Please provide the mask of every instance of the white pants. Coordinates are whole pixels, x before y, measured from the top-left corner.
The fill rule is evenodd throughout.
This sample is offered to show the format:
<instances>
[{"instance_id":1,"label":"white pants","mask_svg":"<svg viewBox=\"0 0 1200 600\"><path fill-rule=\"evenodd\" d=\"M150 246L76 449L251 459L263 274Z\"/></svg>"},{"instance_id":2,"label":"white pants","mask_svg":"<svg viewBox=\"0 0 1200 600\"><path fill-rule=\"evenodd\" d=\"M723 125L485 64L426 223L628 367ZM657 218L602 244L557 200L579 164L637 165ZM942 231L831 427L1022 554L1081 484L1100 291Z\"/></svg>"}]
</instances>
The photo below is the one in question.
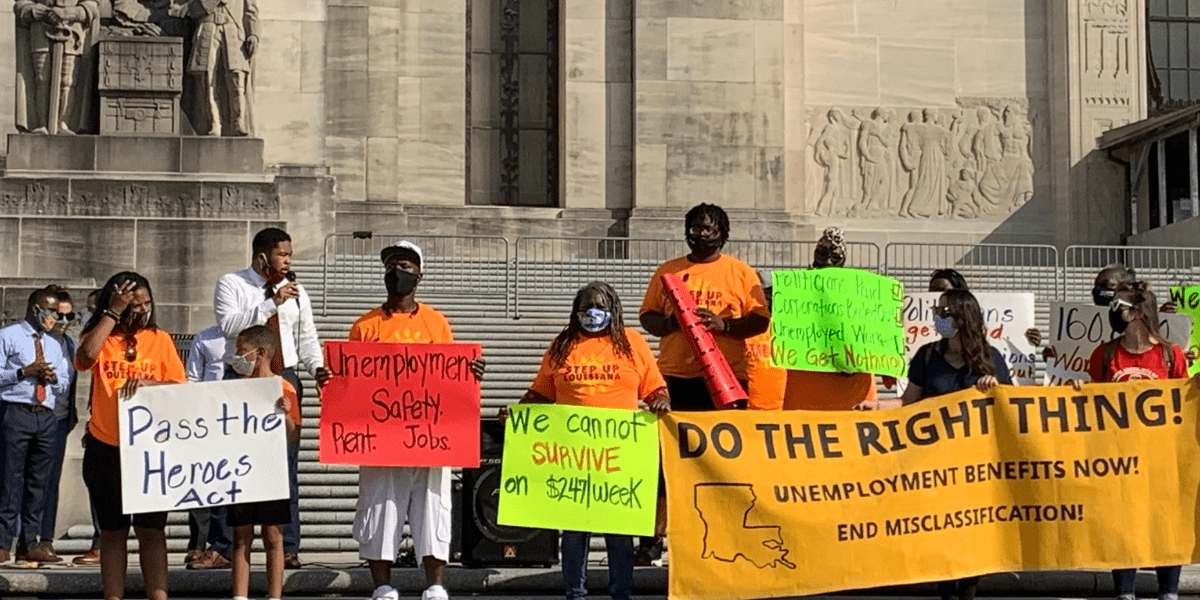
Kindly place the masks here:
<instances>
[{"instance_id":1,"label":"white pants","mask_svg":"<svg viewBox=\"0 0 1200 600\"><path fill-rule=\"evenodd\" d=\"M362 466L360 470L358 499L354 527L354 538L359 544L359 556L366 560L394 561L399 551L404 522L408 520L418 562L427 555L448 562L451 533L451 477L449 468L383 467Z\"/></svg>"}]
</instances>

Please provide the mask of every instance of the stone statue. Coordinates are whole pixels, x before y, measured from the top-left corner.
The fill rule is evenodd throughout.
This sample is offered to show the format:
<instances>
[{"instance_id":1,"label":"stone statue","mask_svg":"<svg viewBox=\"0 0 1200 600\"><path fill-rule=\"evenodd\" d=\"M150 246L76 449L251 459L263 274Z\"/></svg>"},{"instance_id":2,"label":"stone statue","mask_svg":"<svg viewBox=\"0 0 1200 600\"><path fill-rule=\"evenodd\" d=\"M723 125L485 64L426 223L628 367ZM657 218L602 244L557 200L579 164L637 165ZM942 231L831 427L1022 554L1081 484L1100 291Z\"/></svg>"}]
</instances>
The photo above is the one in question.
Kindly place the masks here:
<instances>
[{"instance_id":1,"label":"stone statue","mask_svg":"<svg viewBox=\"0 0 1200 600\"><path fill-rule=\"evenodd\" d=\"M825 168L824 190L816 206L815 214L820 215L824 207L827 215L832 215L838 200L845 200L848 189L846 182L847 164L850 157L850 132L845 123L846 117L840 109L832 107L827 114L828 122L814 144L814 156L819 165Z\"/></svg>"},{"instance_id":2,"label":"stone statue","mask_svg":"<svg viewBox=\"0 0 1200 600\"><path fill-rule=\"evenodd\" d=\"M895 185L895 157L898 134L890 125L892 111L882 108L876 108L872 113L870 119L863 121L858 138L858 148L861 158L861 167L863 191L862 199L855 211L887 210L891 207L893 190Z\"/></svg>"},{"instance_id":3,"label":"stone statue","mask_svg":"<svg viewBox=\"0 0 1200 600\"><path fill-rule=\"evenodd\" d=\"M992 164L1001 158L1002 152L998 128L993 120L994 116L991 109L986 107L980 107L977 111L979 126L973 138L971 146L971 153L975 160L975 169L977 173L986 173Z\"/></svg>"},{"instance_id":4,"label":"stone statue","mask_svg":"<svg viewBox=\"0 0 1200 600\"><path fill-rule=\"evenodd\" d=\"M899 214L903 217L928 218L945 214L946 190L949 183L946 174L946 161L950 152L950 132L935 123L933 111L927 108L922 114L914 111L910 115L910 122L901 129L900 156L903 164L910 173L911 188L905 196ZM923 117L923 122L917 121Z\"/></svg>"},{"instance_id":5,"label":"stone statue","mask_svg":"<svg viewBox=\"0 0 1200 600\"><path fill-rule=\"evenodd\" d=\"M16 18L15 52L17 61L16 102L16 126L19 132L32 133L68 134L91 129L93 119L92 100L94 91L92 57L99 18L99 7L96 0L16 0L14 7Z\"/></svg>"},{"instance_id":6,"label":"stone statue","mask_svg":"<svg viewBox=\"0 0 1200 600\"><path fill-rule=\"evenodd\" d=\"M195 24L191 53L185 69L197 87L190 113L196 133L202 135L247 136L250 132L249 101L251 65L250 61L256 51L259 38L258 12L256 0L189 0L175 12L184 12Z\"/></svg>"},{"instance_id":7,"label":"stone statue","mask_svg":"<svg viewBox=\"0 0 1200 600\"><path fill-rule=\"evenodd\" d=\"M974 172L970 169L964 168L959 171L959 178L951 184L947 193L947 199L949 206L949 216L957 218L975 218L979 216L979 209L977 197L977 186Z\"/></svg>"},{"instance_id":8,"label":"stone statue","mask_svg":"<svg viewBox=\"0 0 1200 600\"><path fill-rule=\"evenodd\" d=\"M1003 112L1003 122L998 128L998 138L1002 154L999 160L991 163L980 179L979 186L980 195L992 206L1001 211L1018 208L1026 203L1033 196L1033 162L1031 156L1031 138L1032 126L1014 105L1007 105Z\"/></svg>"},{"instance_id":9,"label":"stone statue","mask_svg":"<svg viewBox=\"0 0 1200 600\"><path fill-rule=\"evenodd\" d=\"M105 19L105 33L112 35L157 36L173 36L180 37L185 35L186 29L182 13L188 0L112 0L112 20Z\"/></svg>"}]
</instances>

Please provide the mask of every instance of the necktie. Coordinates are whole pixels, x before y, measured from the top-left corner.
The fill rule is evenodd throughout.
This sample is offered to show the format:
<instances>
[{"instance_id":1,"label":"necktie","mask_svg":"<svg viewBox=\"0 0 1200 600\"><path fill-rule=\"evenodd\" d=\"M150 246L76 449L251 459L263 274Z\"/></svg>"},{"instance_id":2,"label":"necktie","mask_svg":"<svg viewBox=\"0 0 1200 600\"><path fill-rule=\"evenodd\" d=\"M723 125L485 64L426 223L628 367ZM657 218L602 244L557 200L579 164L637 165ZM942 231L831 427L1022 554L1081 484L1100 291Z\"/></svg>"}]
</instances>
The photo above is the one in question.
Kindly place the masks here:
<instances>
[{"instance_id":1,"label":"necktie","mask_svg":"<svg viewBox=\"0 0 1200 600\"><path fill-rule=\"evenodd\" d=\"M35 385L35 399L40 405L46 402L46 388L44 383L39 377ZM40 362L44 361L44 352L40 334L34 333L34 340L36 362Z\"/></svg>"},{"instance_id":2,"label":"necktie","mask_svg":"<svg viewBox=\"0 0 1200 600\"><path fill-rule=\"evenodd\" d=\"M272 360L272 371L277 375L282 373L284 369L284 363L282 353L282 343L279 344L278 349ZM281 341L278 308L277 306L277 312L267 320L266 325L276 336ZM269 281L264 284L265 297L269 299L274 297L274 285Z\"/></svg>"}]
</instances>

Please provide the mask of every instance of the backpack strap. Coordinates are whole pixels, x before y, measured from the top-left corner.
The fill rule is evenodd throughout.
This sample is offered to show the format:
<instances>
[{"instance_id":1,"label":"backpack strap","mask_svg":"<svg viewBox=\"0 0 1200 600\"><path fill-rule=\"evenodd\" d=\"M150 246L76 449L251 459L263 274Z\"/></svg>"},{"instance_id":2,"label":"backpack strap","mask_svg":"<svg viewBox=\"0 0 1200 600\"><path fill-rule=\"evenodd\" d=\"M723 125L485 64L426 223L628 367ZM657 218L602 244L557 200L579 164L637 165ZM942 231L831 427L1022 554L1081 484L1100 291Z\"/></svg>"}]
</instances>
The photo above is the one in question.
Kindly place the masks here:
<instances>
[{"instance_id":1,"label":"backpack strap","mask_svg":"<svg viewBox=\"0 0 1200 600\"><path fill-rule=\"evenodd\" d=\"M1102 365L1103 366L1102 373L1106 381L1111 376L1112 370L1112 365L1117 346L1120 342L1120 338L1108 341L1104 345Z\"/></svg>"}]
</instances>

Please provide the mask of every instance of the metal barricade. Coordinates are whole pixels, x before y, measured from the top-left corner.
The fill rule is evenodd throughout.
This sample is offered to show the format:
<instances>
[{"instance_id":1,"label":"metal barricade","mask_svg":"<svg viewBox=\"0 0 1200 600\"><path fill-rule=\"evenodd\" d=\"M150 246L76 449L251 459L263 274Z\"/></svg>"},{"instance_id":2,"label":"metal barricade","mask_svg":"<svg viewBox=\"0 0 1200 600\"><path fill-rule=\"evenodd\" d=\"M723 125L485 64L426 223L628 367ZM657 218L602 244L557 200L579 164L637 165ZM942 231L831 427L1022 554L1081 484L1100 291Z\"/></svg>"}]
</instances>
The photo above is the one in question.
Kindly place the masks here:
<instances>
[{"instance_id":1,"label":"metal barricade","mask_svg":"<svg viewBox=\"0 0 1200 600\"><path fill-rule=\"evenodd\" d=\"M515 284L514 312L520 317L522 302L535 297L547 298L558 303L573 296L576 290L591 281L603 281L612 285L623 299L627 312L632 312L640 303L653 273L664 262L687 254L688 248L683 240L595 237L571 238L543 237L520 237L515 244L514 278ZM730 240L723 251L746 262L754 268L767 270L805 268L811 264L815 242L752 240ZM879 246L869 243L848 243L847 248L847 266L878 271L881 265Z\"/></svg>"},{"instance_id":2,"label":"metal barricade","mask_svg":"<svg viewBox=\"0 0 1200 600\"><path fill-rule=\"evenodd\" d=\"M1052 245L955 244L890 243L885 250L884 270L887 275L899 279L909 291L923 291L927 289L932 272L938 269L951 268L962 274L972 290L989 291L1034 292L1040 302L1049 302L1061 298L1058 252Z\"/></svg>"},{"instance_id":3,"label":"metal barricade","mask_svg":"<svg viewBox=\"0 0 1200 600\"><path fill-rule=\"evenodd\" d=\"M1134 269L1137 277L1150 281L1161 303L1167 300L1169 286L1200 284L1200 248L1188 247L1101 246L1097 245L1077 245L1068 247L1065 251L1063 276L1066 301L1092 302L1091 292L1097 274L1106 266L1118 264Z\"/></svg>"},{"instance_id":4,"label":"metal barricade","mask_svg":"<svg viewBox=\"0 0 1200 600\"><path fill-rule=\"evenodd\" d=\"M509 309L510 278L509 273L509 244L506 238L498 236L408 235L386 233L356 232L348 234L330 234L325 241L323 263L323 311L327 313L329 298L338 295L363 295L378 296L382 290L384 270L380 258L380 250L401 240L408 240L420 246L424 255L422 293L457 296L502 298L506 316Z\"/></svg>"}]
</instances>

